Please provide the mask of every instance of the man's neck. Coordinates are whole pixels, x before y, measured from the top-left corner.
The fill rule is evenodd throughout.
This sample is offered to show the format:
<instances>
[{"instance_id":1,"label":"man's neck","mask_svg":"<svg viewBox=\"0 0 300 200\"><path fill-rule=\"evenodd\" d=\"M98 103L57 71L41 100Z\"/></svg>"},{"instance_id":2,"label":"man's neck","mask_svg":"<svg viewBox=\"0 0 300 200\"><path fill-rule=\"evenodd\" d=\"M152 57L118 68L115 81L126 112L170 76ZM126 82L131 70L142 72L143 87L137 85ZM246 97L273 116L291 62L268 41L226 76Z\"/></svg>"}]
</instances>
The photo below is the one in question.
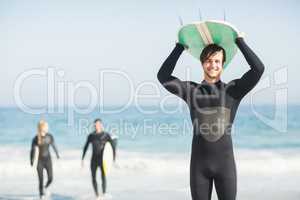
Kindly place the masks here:
<instances>
[{"instance_id":1,"label":"man's neck","mask_svg":"<svg viewBox=\"0 0 300 200\"><path fill-rule=\"evenodd\" d=\"M219 81L220 81L220 76L213 78L208 76L204 76L204 80L208 83L213 84Z\"/></svg>"}]
</instances>

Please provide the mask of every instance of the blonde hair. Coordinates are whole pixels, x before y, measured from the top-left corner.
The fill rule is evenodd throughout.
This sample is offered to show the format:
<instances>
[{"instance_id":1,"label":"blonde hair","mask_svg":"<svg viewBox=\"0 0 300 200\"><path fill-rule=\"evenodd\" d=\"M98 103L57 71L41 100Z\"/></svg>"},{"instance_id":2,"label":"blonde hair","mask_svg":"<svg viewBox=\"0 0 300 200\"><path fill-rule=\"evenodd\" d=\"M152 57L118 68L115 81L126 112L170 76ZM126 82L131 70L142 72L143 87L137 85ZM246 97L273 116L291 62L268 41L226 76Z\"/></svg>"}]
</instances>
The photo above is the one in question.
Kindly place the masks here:
<instances>
[{"instance_id":1,"label":"blonde hair","mask_svg":"<svg viewBox=\"0 0 300 200\"><path fill-rule=\"evenodd\" d=\"M42 133L45 128L48 128L48 123L44 120L40 120L38 123L37 129L38 145L41 145L43 143L42 138Z\"/></svg>"}]
</instances>

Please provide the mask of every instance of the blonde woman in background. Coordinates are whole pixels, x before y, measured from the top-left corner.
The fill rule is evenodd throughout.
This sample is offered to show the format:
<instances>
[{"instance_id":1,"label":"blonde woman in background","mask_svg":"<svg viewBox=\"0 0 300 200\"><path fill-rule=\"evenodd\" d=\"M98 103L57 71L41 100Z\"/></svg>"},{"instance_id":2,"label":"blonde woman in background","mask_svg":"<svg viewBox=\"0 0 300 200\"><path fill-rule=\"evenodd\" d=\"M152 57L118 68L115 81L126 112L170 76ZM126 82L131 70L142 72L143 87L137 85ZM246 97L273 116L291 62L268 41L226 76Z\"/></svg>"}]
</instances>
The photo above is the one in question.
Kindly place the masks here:
<instances>
[{"instance_id":1,"label":"blonde woman in background","mask_svg":"<svg viewBox=\"0 0 300 200\"><path fill-rule=\"evenodd\" d=\"M57 159L59 159L59 156L58 151L55 144L53 136L47 132L49 128L47 122L43 120L42 120L38 122L37 131L37 135L33 138L32 143L30 155L30 162L32 167L36 156L37 160L37 168L39 183L39 190L40 198L43 199L45 198L44 184L43 173L44 168L47 172L48 178L47 182L45 186L46 191L48 187L49 187L53 180L53 173L51 155L49 150L49 146L51 145L56 153ZM50 192L45 192L48 193Z\"/></svg>"}]
</instances>

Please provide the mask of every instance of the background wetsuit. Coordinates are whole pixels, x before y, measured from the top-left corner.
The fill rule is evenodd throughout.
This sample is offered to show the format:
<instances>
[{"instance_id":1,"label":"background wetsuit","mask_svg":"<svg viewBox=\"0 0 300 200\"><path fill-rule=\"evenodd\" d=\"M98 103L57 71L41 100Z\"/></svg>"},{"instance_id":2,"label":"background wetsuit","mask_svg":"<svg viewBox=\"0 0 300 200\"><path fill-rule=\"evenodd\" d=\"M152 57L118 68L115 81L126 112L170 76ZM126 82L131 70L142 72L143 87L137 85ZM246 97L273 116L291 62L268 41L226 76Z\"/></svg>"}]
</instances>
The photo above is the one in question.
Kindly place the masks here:
<instances>
[{"instance_id":1,"label":"background wetsuit","mask_svg":"<svg viewBox=\"0 0 300 200\"><path fill-rule=\"evenodd\" d=\"M94 132L94 133L89 134L83 150L82 160L84 160L85 155L89 145L91 143L93 148L91 161L90 165L92 177L92 181L94 189L95 192L97 196L99 195L96 177L96 172L98 167L99 167L101 171L102 187L102 191L104 195L106 192L106 178L102 164L104 146L107 141L112 142L110 143L113 144L113 142L111 136L107 133L106 132L98 133ZM111 146L113 146L114 151L114 160L115 158L115 149L114 145Z\"/></svg>"},{"instance_id":2,"label":"background wetsuit","mask_svg":"<svg viewBox=\"0 0 300 200\"><path fill-rule=\"evenodd\" d=\"M201 84L189 81L183 81L171 75L184 48L181 44L176 44L176 46L169 56L164 62L157 75L159 81L167 90L183 99L188 105L193 126L193 137L191 158L190 171L190 182L191 192L193 200L207 200L211 199L212 185L214 183L219 200L235 200L236 196L236 170L231 137L231 129L239 103L246 94L256 85L263 73L264 69L264 65L254 53L247 45L242 38L237 38L236 43L243 54L251 69L244 74L240 79L236 79L226 84L220 80L218 82L211 84L203 80Z\"/></svg>"},{"instance_id":3,"label":"background wetsuit","mask_svg":"<svg viewBox=\"0 0 300 200\"><path fill-rule=\"evenodd\" d=\"M50 144L53 148L55 152L58 159L59 159L59 156L58 151L55 144L54 139L52 135L49 133L42 137L42 143L38 145L38 137L36 136L33 138L32 143L30 155L30 158L31 166L33 165L35 153L35 147L38 147L39 151L37 169L39 181L39 188L40 196L44 196L43 175L43 170L45 169L47 173L48 177L47 184L46 182L45 188L48 188L51 183L52 183L53 179L53 175L52 162L51 155L49 149Z\"/></svg>"}]
</instances>

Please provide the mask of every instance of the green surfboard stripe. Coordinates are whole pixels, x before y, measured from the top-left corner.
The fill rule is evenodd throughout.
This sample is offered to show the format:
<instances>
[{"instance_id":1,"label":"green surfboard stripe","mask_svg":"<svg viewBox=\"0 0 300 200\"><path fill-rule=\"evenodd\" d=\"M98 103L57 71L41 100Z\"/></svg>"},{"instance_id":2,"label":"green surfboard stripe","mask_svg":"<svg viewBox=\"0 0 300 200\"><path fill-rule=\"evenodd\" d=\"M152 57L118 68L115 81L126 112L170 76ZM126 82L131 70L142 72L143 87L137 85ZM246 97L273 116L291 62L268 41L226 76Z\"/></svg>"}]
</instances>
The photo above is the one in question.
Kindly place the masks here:
<instances>
[{"instance_id":1,"label":"green surfboard stripe","mask_svg":"<svg viewBox=\"0 0 300 200\"><path fill-rule=\"evenodd\" d=\"M237 36L237 33L235 29L226 23L214 21L206 21L205 20L205 24L207 28L207 32L205 31L206 39L208 34L212 37L212 42L221 46L225 49L226 53L226 61L224 64L224 69L229 64L235 55L237 51L237 47L235 43L235 40ZM198 60L203 49L206 45L197 27L200 23L204 23L204 22L196 22L198 23L186 25L181 28L178 33L178 42L189 47L188 50L189 54L190 54Z\"/></svg>"},{"instance_id":2,"label":"green surfboard stripe","mask_svg":"<svg viewBox=\"0 0 300 200\"><path fill-rule=\"evenodd\" d=\"M205 44L196 26L197 25L188 25L179 31L178 37L179 39L179 43L182 44L186 45L189 44L193 44L191 45L193 46L189 45L189 51L195 58L199 60L200 58L201 51L203 51L198 47L202 47L206 45Z\"/></svg>"},{"instance_id":3,"label":"green surfboard stripe","mask_svg":"<svg viewBox=\"0 0 300 200\"><path fill-rule=\"evenodd\" d=\"M224 68L230 63L237 51L237 48L234 41L237 36L237 34L231 27L227 26L221 26L220 24L212 22L206 22L206 24L211 34L212 36L213 34L213 42L221 46L225 49L226 53L226 61L224 64ZM226 34L228 38L225 39L221 37L222 35Z\"/></svg>"}]
</instances>

